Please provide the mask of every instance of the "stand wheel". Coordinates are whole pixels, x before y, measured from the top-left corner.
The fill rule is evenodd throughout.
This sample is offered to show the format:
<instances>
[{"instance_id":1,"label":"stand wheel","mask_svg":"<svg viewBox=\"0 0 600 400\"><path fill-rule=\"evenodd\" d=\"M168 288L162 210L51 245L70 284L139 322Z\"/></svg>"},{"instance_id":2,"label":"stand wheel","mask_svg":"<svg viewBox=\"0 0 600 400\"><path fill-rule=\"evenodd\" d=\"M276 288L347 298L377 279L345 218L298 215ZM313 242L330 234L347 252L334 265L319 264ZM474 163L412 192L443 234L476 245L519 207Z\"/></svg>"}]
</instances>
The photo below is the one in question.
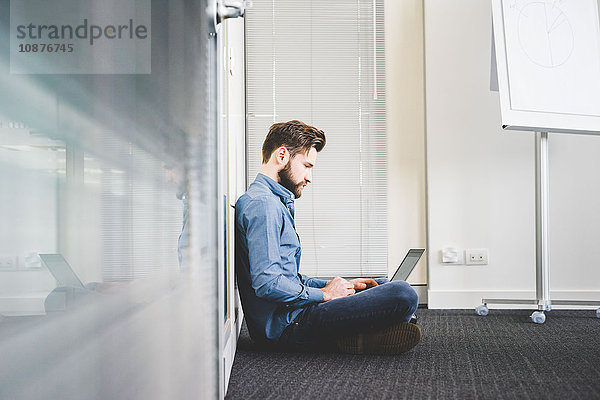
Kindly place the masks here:
<instances>
[{"instance_id":1,"label":"stand wheel","mask_svg":"<svg viewBox=\"0 0 600 400\"><path fill-rule=\"evenodd\" d=\"M487 306L487 304L485 304L477 306L475 310L478 315L483 316L487 316L489 312L489 310Z\"/></svg>"},{"instance_id":2,"label":"stand wheel","mask_svg":"<svg viewBox=\"0 0 600 400\"><path fill-rule=\"evenodd\" d=\"M596 317L599 318L600 318L600 309L599 307L596 311Z\"/></svg>"},{"instance_id":3,"label":"stand wheel","mask_svg":"<svg viewBox=\"0 0 600 400\"><path fill-rule=\"evenodd\" d=\"M530 317L532 321L533 322L537 324L542 324L545 322L546 318L544 311L535 311L537 312L533 312Z\"/></svg>"}]
</instances>

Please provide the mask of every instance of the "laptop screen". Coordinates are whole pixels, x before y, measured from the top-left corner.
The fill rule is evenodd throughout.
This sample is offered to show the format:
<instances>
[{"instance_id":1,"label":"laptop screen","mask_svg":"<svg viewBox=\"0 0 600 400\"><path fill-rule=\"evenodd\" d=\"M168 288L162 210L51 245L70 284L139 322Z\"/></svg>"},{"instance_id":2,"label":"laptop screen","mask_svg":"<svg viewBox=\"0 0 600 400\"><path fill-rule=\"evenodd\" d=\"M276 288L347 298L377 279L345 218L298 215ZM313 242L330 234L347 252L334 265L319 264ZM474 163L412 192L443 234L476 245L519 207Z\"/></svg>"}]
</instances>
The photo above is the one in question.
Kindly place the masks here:
<instances>
[{"instance_id":1,"label":"laptop screen","mask_svg":"<svg viewBox=\"0 0 600 400\"><path fill-rule=\"evenodd\" d=\"M391 280L406 280L420 259L426 249L410 249L395 273Z\"/></svg>"},{"instance_id":2,"label":"laptop screen","mask_svg":"<svg viewBox=\"0 0 600 400\"><path fill-rule=\"evenodd\" d=\"M84 288L82 283L61 254L39 254L41 259L56 280L59 287L69 287Z\"/></svg>"}]
</instances>

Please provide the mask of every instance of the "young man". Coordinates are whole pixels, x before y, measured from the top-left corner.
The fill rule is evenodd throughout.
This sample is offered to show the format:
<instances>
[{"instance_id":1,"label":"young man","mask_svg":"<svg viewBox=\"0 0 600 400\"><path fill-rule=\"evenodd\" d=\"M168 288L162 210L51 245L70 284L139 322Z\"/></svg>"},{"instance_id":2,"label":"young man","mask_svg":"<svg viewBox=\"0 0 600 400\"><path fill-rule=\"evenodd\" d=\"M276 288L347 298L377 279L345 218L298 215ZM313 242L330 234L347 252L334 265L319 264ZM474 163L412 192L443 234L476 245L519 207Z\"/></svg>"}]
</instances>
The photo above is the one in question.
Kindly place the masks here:
<instances>
[{"instance_id":1,"label":"young man","mask_svg":"<svg viewBox=\"0 0 600 400\"><path fill-rule=\"evenodd\" d=\"M294 224L294 200L300 197L305 186L312 181L312 170L316 163L317 154L325 145L325 134L321 131L297 120L272 125L262 147L262 167L255 180L236 203L236 277L248 328L253 341L292 350L307 351L336 349L352 353L395 354L409 350L421 340L421 332L418 326L409 322L417 306L417 294L406 282L359 278L348 280L338 277L328 281L308 277L299 273L301 246Z\"/></svg>"}]
</instances>

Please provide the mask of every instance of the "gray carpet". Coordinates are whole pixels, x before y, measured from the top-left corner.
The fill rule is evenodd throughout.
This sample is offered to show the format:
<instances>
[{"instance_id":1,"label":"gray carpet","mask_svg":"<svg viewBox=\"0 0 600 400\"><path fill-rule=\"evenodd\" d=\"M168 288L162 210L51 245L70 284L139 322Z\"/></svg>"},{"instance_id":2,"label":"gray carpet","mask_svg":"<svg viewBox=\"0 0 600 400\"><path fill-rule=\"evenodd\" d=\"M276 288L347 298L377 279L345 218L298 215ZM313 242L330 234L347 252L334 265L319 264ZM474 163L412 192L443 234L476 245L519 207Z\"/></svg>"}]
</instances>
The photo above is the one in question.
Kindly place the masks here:
<instances>
[{"instance_id":1,"label":"gray carpet","mask_svg":"<svg viewBox=\"0 0 600 400\"><path fill-rule=\"evenodd\" d=\"M423 333L423 341L410 352L395 356L365 356L338 354L275 353L262 351L253 345L244 326L240 339L227 394L228 399L440 399L600 399L600 319L596 318L594 311L553 311L547 314L546 324L540 325L531 323L528 317L532 311L520 310L491 310L487 317L477 316L473 310L433 310L421 309L417 312Z\"/></svg>"}]
</instances>

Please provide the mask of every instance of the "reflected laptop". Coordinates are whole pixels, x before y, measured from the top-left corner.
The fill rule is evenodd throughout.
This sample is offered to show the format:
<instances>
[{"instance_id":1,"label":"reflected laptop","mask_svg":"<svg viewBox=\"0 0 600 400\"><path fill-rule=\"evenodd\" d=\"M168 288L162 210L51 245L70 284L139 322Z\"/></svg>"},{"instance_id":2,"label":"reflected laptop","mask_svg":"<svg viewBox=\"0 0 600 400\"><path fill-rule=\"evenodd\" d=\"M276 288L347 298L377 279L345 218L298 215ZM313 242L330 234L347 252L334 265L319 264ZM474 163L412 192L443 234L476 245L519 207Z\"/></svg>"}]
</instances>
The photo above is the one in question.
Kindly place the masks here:
<instances>
[{"instance_id":1,"label":"reflected laptop","mask_svg":"<svg viewBox=\"0 0 600 400\"><path fill-rule=\"evenodd\" d=\"M84 286L67 262L61 254L38 254L41 260L57 281L57 287L68 287L84 289L85 290Z\"/></svg>"},{"instance_id":2,"label":"reflected laptop","mask_svg":"<svg viewBox=\"0 0 600 400\"><path fill-rule=\"evenodd\" d=\"M406 280L417 264L421 257L425 251L425 249L410 249L399 266L395 273L390 280L392 281L399 280L406 281Z\"/></svg>"}]
</instances>

